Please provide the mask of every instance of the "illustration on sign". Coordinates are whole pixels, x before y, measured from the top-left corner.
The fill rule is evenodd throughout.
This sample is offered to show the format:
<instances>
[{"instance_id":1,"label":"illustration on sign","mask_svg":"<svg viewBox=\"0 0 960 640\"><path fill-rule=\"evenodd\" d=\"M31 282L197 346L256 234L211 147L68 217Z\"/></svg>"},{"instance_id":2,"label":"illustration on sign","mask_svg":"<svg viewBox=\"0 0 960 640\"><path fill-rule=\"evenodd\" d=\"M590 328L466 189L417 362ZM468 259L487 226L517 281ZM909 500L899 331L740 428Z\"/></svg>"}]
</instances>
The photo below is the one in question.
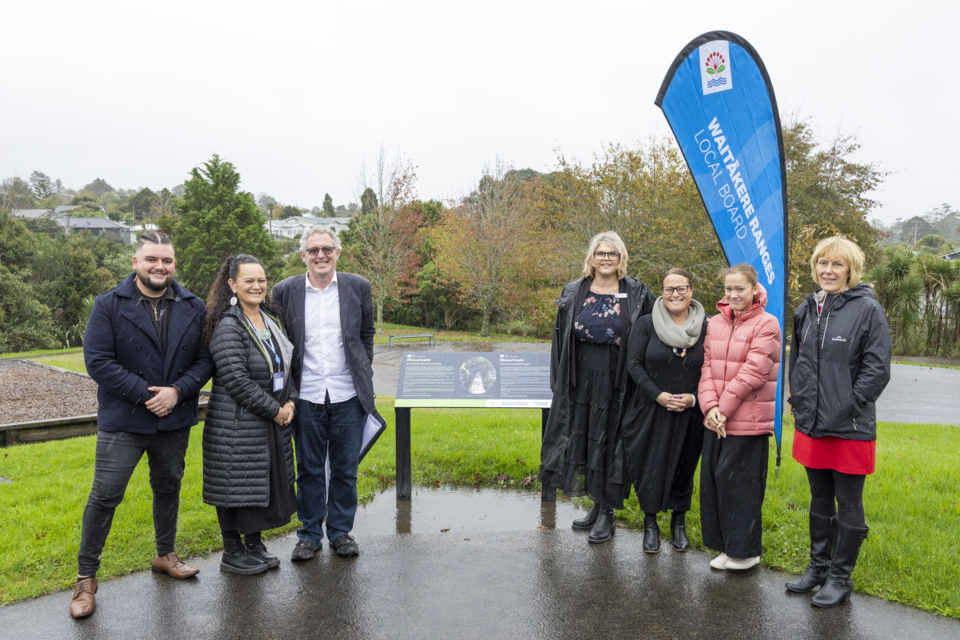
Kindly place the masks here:
<instances>
[{"instance_id":1,"label":"illustration on sign","mask_svg":"<svg viewBox=\"0 0 960 640\"><path fill-rule=\"evenodd\" d=\"M471 394L476 395L483 394L493 390L493 387L497 380L497 373L493 364L486 357L475 357L461 364L459 371L461 384L463 388Z\"/></svg>"}]
</instances>

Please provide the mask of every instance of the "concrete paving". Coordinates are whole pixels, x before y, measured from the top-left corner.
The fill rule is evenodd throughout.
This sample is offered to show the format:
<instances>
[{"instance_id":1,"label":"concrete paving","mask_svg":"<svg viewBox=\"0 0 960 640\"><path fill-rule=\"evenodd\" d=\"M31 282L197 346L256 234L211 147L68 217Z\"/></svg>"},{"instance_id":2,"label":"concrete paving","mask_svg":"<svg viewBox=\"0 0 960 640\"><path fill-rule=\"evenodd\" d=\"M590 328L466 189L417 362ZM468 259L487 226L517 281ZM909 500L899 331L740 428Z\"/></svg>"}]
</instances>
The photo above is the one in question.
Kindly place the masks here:
<instances>
[{"instance_id":1,"label":"concrete paving","mask_svg":"<svg viewBox=\"0 0 960 640\"><path fill-rule=\"evenodd\" d=\"M877 403L877 412L878 420L890 422L960 425L960 370L911 365L893 364L891 368L891 380Z\"/></svg>"},{"instance_id":2,"label":"concrete paving","mask_svg":"<svg viewBox=\"0 0 960 640\"><path fill-rule=\"evenodd\" d=\"M201 570L198 579L184 582L144 572L101 583L96 613L78 622L68 616L69 592L0 608L0 638L141 638L145 639L294 638L380 639L385 638L533 638L548 639L601 638L874 639L895 638L954 639L960 636L960 622L855 593L851 602L831 611L811 608L808 596L788 594L782 585L791 576L761 567L744 573L714 571L708 565L711 556L702 552L676 553L667 547L656 556L642 554L640 533L621 528L612 542L596 546L587 544L586 535L568 528L579 512L568 502L540 503L538 496L517 491L418 490L411 502L396 502L388 491L359 513L355 533L363 551L359 558L346 560L332 556L327 544L315 560L295 566L287 560L295 542L293 535L269 543L269 548L283 559L280 568L258 576L245 577L218 572L219 554L189 561Z\"/></svg>"}]
</instances>

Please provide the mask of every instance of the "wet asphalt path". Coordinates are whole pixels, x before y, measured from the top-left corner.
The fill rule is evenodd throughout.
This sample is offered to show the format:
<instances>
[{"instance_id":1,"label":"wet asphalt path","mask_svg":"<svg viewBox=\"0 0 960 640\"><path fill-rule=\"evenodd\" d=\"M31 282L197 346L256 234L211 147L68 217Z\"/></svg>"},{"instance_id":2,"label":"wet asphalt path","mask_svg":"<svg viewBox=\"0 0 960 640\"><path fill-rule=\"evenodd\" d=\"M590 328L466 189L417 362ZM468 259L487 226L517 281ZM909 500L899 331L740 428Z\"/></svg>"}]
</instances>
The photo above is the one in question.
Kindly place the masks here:
<instances>
[{"instance_id":1,"label":"wet asphalt path","mask_svg":"<svg viewBox=\"0 0 960 640\"><path fill-rule=\"evenodd\" d=\"M568 526L578 512L567 502L540 504L538 496L513 492L419 489L410 503L396 503L389 491L359 513L355 531L363 554L347 561L333 556L326 545L315 560L295 566L287 560L296 540L291 536L270 542L269 548L283 559L280 568L258 576L244 577L218 572L219 554L189 561L201 571L197 580L183 582L145 572L107 581L99 587L97 612L83 621L74 621L68 614L69 593L65 592L0 609L0 638L141 638L145 639L296 638L378 639L387 638L523 638L556 639L602 638L873 639L897 638L954 639L960 636L960 623L857 593L849 604L831 611L811 608L808 596L788 594L782 585L790 576L762 567L743 573L713 571L708 565L711 556L702 552L676 553L667 548L655 557L641 553L641 534L621 528L611 544L588 546L585 533L572 532Z\"/></svg>"}]
</instances>

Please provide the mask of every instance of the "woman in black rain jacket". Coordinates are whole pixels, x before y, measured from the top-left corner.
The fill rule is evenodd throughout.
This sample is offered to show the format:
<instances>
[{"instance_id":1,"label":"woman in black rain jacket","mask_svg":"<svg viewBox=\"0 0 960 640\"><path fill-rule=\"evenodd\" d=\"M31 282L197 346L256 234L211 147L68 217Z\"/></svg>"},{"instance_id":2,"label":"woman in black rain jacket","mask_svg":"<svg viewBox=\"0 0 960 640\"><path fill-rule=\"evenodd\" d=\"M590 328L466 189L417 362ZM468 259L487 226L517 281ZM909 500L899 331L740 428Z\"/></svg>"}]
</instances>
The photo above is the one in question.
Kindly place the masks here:
<instances>
[{"instance_id":1,"label":"woman in black rain jacket","mask_svg":"<svg viewBox=\"0 0 960 640\"><path fill-rule=\"evenodd\" d=\"M869 286L859 282L865 255L853 241L833 236L818 243L811 259L812 276L822 289L808 295L795 312L789 364L790 397L795 423L793 457L805 467L811 491L810 522L811 560L803 576L786 584L790 591L806 593L820 587L811 604L821 607L835 607L850 597L853 583L849 580L867 532L862 497L866 476L874 472L876 453L876 402L890 379L891 339L885 314ZM830 549L835 531L837 540Z\"/></svg>"}]
</instances>

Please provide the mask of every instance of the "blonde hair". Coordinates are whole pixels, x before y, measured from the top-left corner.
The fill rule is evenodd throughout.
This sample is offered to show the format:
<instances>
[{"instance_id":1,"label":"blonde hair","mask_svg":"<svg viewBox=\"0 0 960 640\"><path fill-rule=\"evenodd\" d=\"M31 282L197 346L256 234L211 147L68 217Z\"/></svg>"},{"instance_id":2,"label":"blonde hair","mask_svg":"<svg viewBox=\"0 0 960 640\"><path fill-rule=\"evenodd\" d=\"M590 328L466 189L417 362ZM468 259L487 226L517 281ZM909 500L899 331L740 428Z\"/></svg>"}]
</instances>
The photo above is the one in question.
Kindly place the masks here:
<instances>
[{"instance_id":1,"label":"blonde hair","mask_svg":"<svg viewBox=\"0 0 960 640\"><path fill-rule=\"evenodd\" d=\"M606 231L596 234L591 240L585 258L583 270L583 276L591 278L595 277L596 265L593 255L600 243L605 243L611 247L620 254L620 260L617 269L618 279L622 279L627 275L628 257L627 249L623 241L617 233L612 231Z\"/></svg>"},{"instance_id":2,"label":"blonde hair","mask_svg":"<svg viewBox=\"0 0 960 640\"><path fill-rule=\"evenodd\" d=\"M865 255L858 245L850 239L839 236L833 236L822 240L815 246L810 262L812 279L819 287L816 271L817 262L822 258L837 258L841 260L848 266L849 274L847 286L852 288L860 284L865 259Z\"/></svg>"}]
</instances>

